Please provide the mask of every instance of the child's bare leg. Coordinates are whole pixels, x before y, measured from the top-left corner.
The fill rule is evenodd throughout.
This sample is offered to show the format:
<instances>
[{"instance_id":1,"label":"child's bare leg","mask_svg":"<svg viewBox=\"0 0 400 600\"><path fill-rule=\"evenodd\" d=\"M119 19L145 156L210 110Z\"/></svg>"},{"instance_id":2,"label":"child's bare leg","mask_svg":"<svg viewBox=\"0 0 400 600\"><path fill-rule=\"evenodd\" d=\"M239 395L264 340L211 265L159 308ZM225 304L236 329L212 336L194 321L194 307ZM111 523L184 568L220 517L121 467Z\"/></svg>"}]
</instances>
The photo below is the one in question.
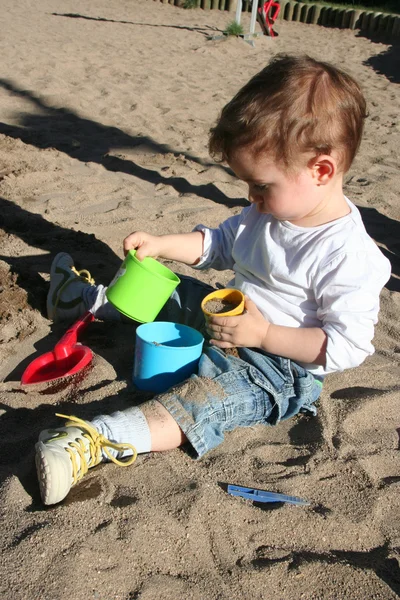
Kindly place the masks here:
<instances>
[{"instance_id":1,"label":"child's bare leg","mask_svg":"<svg viewBox=\"0 0 400 600\"><path fill-rule=\"evenodd\" d=\"M100 415L89 422L70 416L62 427L41 432L36 448L36 462L42 499L45 504L54 504L64 499L71 489L86 473L88 469L95 466L104 460L111 460L121 466L127 466L135 460L137 454L174 449L186 441L185 435L168 411L157 400L152 400L139 407L133 407L107 415Z\"/></svg>"},{"instance_id":2,"label":"child's bare leg","mask_svg":"<svg viewBox=\"0 0 400 600\"><path fill-rule=\"evenodd\" d=\"M163 451L177 448L186 441L186 437L175 420L164 406L154 398L138 406L134 406L121 411L117 411L109 415L100 415L94 418L91 423L105 438L117 444L130 444L135 448L138 454L147 453L151 451ZM132 451L128 449L122 453L111 449L112 457L122 458L132 455ZM107 456L103 450L103 459L107 460Z\"/></svg>"},{"instance_id":3,"label":"child's bare leg","mask_svg":"<svg viewBox=\"0 0 400 600\"><path fill-rule=\"evenodd\" d=\"M148 424L151 436L151 451L164 451L173 449L179 447L186 441L186 437L172 416L162 404L155 400L150 400L139 407L146 419Z\"/></svg>"}]
</instances>

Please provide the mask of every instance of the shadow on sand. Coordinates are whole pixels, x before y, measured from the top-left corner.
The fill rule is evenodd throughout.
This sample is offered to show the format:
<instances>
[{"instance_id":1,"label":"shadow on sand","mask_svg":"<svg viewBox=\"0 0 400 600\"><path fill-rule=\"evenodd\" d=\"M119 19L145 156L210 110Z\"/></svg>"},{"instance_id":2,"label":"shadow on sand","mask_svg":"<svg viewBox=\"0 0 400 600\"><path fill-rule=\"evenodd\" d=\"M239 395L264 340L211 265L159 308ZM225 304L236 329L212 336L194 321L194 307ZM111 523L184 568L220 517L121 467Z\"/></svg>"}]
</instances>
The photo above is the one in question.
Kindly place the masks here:
<instances>
[{"instance_id":1,"label":"shadow on sand","mask_svg":"<svg viewBox=\"0 0 400 600\"><path fill-rule=\"evenodd\" d=\"M394 40L382 33L370 33L369 31L358 31L358 37L363 37L368 39L374 43L380 43L387 44L388 48L381 53L370 57L363 64L370 67L375 70L378 74L383 75L392 83L400 83L400 44L398 40Z\"/></svg>"},{"instance_id":2,"label":"shadow on sand","mask_svg":"<svg viewBox=\"0 0 400 600\"><path fill-rule=\"evenodd\" d=\"M400 291L400 222L390 218L380 213L374 208L358 206L365 226L368 233L377 243L385 244L386 248L380 247L383 254L390 260L392 267L392 275L385 287L392 291Z\"/></svg>"},{"instance_id":3,"label":"shadow on sand","mask_svg":"<svg viewBox=\"0 0 400 600\"><path fill-rule=\"evenodd\" d=\"M184 177L165 177L156 171L141 166L129 159L109 154L112 148L123 149L131 149L139 146L154 153L182 155L188 160L206 166L215 166L214 162L206 162L190 154L174 150L168 145L159 143L146 136L131 136L118 128L106 126L91 120L83 118L68 109L51 107L31 91L21 89L11 81L0 78L0 87L15 95L30 101L39 112L21 114L20 126L0 123L0 133L40 148L54 148L79 161L101 164L106 170L128 174L155 185L161 184L172 186L180 195L192 194L229 207L246 206L248 201L243 198L229 198L213 184L192 185ZM226 167L216 166L230 173Z\"/></svg>"},{"instance_id":4,"label":"shadow on sand","mask_svg":"<svg viewBox=\"0 0 400 600\"><path fill-rule=\"evenodd\" d=\"M44 311L44 301L47 291L47 285L39 274L49 272L52 259L57 253L63 250L71 254L76 261L77 268L88 268L96 280L99 279L99 283L108 283L119 267L122 259L113 252L108 245L95 237L95 235L69 229L53 223L39 214L32 213L8 200L0 197L0 226L6 233L15 235L32 248L38 248L38 252L29 256L7 255L0 254L0 258L10 266L12 272L17 274L17 284L27 292L29 304L40 311Z\"/></svg>"},{"instance_id":5,"label":"shadow on sand","mask_svg":"<svg viewBox=\"0 0 400 600\"><path fill-rule=\"evenodd\" d=\"M121 20L116 20L99 17L92 17L75 13L52 13L53 16L88 20L98 22L113 23L131 25L154 27L172 28L180 30L186 30L199 33L207 37L212 33L218 32L223 33L222 30L212 26L198 27L192 27L180 25L159 24L136 22Z\"/></svg>"}]
</instances>

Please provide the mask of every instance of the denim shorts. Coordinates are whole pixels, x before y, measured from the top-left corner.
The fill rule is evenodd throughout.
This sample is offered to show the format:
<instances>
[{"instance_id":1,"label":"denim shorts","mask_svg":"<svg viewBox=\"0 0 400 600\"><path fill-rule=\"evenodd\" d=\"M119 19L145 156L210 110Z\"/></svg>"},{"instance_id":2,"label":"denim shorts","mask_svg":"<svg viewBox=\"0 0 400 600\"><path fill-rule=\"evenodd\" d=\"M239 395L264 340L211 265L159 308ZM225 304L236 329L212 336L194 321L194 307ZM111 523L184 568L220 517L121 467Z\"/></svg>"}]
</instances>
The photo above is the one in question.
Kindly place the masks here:
<instances>
[{"instance_id":1,"label":"denim shorts","mask_svg":"<svg viewBox=\"0 0 400 600\"><path fill-rule=\"evenodd\" d=\"M155 398L171 413L182 430L199 458L222 442L224 438L224 432L257 424L274 425L299 413L316 414L315 402L319 398L322 388L322 381L317 379L309 372L291 360L255 349L238 348L239 357L228 354L223 350L210 345L206 341L199 364L198 372L189 379ZM191 277L181 276L181 283L156 319L182 323L195 328L205 334L205 321L200 307L201 301L213 288Z\"/></svg>"}]
</instances>

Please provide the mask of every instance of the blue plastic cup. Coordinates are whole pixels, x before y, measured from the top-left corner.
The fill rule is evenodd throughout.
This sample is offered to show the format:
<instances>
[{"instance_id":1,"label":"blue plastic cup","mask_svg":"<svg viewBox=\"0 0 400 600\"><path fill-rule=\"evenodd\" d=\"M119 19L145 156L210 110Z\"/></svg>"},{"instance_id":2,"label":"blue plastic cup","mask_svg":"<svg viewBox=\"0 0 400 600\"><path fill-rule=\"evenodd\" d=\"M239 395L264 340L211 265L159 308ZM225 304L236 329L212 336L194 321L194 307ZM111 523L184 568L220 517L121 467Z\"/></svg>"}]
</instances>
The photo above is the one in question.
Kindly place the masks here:
<instances>
[{"instance_id":1,"label":"blue plastic cup","mask_svg":"<svg viewBox=\"0 0 400 600\"><path fill-rule=\"evenodd\" d=\"M150 322L139 326L136 331L136 342L133 375L133 383L138 389L157 393L161 393L190 377L197 369L203 346L204 338L198 331L188 326L169 322Z\"/></svg>"}]
</instances>

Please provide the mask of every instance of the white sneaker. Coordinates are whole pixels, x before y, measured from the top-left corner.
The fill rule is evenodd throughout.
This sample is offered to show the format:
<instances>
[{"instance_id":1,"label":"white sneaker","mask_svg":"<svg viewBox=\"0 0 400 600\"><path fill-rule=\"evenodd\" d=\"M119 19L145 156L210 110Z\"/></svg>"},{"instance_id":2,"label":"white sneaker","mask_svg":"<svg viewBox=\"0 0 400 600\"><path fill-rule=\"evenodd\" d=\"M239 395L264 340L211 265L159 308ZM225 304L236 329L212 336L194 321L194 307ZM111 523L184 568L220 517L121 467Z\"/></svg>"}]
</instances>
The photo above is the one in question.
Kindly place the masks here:
<instances>
[{"instance_id":1,"label":"white sneaker","mask_svg":"<svg viewBox=\"0 0 400 600\"><path fill-rule=\"evenodd\" d=\"M64 252L57 254L52 263L50 271L50 286L47 298L47 314L49 319L55 321L63 321L72 322L77 319L86 311L82 295L83 289L96 283L87 270L77 271L74 266L73 260L71 256Z\"/></svg>"},{"instance_id":2,"label":"white sneaker","mask_svg":"<svg viewBox=\"0 0 400 600\"><path fill-rule=\"evenodd\" d=\"M135 447L127 443L118 444L110 441L101 434L89 423L76 417L57 414L57 416L68 419L63 428L43 430L39 436L39 440L35 447L36 451L36 465L41 497L44 504L49 505L62 501L67 495L72 487L87 473L88 469L97 465L103 461L102 450L112 462L120 466L129 466L136 460L137 454ZM111 448L119 452L132 451L132 456L127 460L121 461L113 457L107 448Z\"/></svg>"}]
</instances>

